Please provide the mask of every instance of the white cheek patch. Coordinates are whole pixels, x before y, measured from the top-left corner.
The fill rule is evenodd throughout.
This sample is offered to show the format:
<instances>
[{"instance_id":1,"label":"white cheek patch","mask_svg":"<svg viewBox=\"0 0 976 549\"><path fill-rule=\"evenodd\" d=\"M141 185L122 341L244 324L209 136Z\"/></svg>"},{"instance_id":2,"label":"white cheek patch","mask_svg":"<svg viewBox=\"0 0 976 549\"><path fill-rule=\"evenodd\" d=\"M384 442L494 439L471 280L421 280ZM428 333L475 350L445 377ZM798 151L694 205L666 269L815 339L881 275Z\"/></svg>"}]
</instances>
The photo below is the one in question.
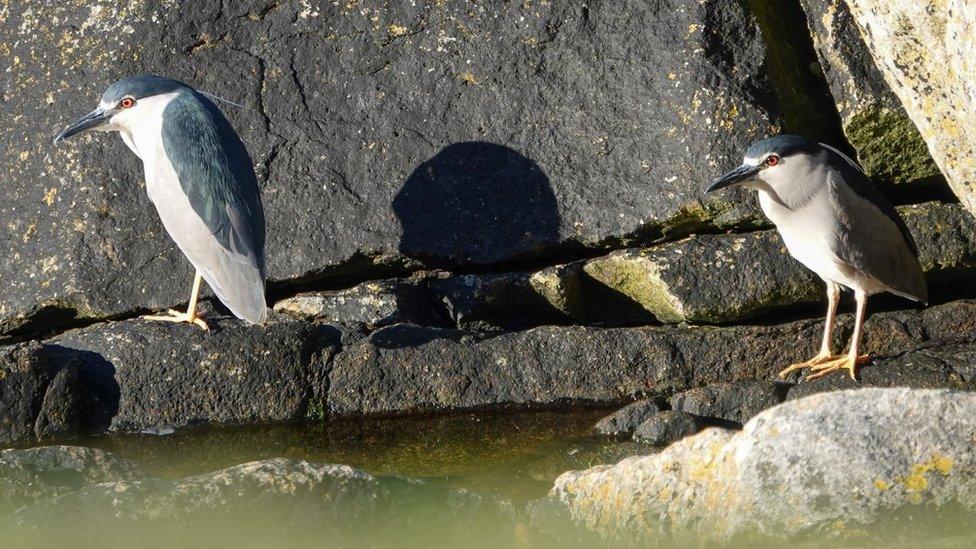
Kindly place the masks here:
<instances>
[{"instance_id":1,"label":"white cheek patch","mask_svg":"<svg viewBox=\"0 0 976 549\"><path fill-rule=\"evenodd\" d=\"M746 157L745 156L743 163L744 165L755 166L759 165L764 158Z\"/></svg>"}]
</instances>

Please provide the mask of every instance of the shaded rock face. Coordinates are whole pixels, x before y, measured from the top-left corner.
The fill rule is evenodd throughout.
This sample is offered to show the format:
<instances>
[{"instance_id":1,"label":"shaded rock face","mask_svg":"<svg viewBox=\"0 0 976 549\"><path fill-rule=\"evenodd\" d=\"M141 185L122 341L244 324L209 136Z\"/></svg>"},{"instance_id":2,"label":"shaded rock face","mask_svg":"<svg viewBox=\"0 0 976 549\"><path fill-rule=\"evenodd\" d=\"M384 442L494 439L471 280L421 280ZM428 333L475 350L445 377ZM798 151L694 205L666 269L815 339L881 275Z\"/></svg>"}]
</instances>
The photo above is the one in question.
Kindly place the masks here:
<instances>
[{"instance_id":1,"label":"shaded rock face","mask_svg":"<svg viewBox=\"0 0 976 549\"><path fill-rule=\"evenodd\" d=\"M966 528L976 504L973 469L976 464L976 452L967 435L976 429L974 393L943 390L868 389L828 393L790 402L757 415L738 432L714 428L682 440L656 455L628 458L615 465L562 474L545 502L534 508L534 521L541 526L568 522L608 540L638 544L672 541L694 544L750 540L755 541L814 534L820 540L849 535L859 527L899 517L883 534L895 539L912 533L912 515L923 521L931 513L947 512L957 506L965 510L957 527Z\"/></svg>"},{"instance_id":2,"label":"shaded rock face","mask_svg":"<svg viewBox=\"0 0 976 549\"><path fill-rule=\"evenodd\" d=\"M399 325L379 330L345 348L334 360L329 377L328 408L336 414L406 413L429 410L485 408L509 405L550 405L566 402L605 402L626 400L640 394L670 394L703 385L725 381L771 379L781 367L810 357L816 352L822 327L820 322L802 321L775 326L620 328L546 327L488 337L458 331ZM917 312L883 313L868 318L862 348L883 357L905 353L897 359L877 359L870 368L884 369L898 364L909 372L915 367L907 357L913 351L930 344L957 341L955 351L965 357L973 338L972 303L958 302ZM970 369L963 359L946 359L928 366L938 371L947 387L971 386ZM841 315L835 333L835 348L841 349L851 331L850 315ZM743 421L755 408L735 408ZM781 399L779 387L772 391Z\"/></svg>"},{"instance_id":3,"label":"shaded rock face","mask_svg":"<svg viewBox=\"0 0 976 549\"><path fill-rule=\"evenodd\" d=\"M593 432L599 435L605 435L624 438L633 434L635 428L649 418L667 407L667 400L660 398L644 399L631 403L599 421L594 427Z\"/></svg>"},{"instance_id":4,"label":"shaded rock face","mask_svg":"<svg viewBox=\"0 0 976 549\"><path fill-rule=\"evenodd\" d=\"M848 140L857 153L858 160L876 183L889 186L936 181L941 186L944 181L929 153L919 132L879 70L860 34L845 0L802 0L815 46ZM899 191L889 187L888 191L899 196Z\"/></svg>"},{"instance_id":5,"label":"shaded rock face","mask_svg":"<svg viewBox=\"0 0 976 549\"><path fill-rule=\"evenodd\" d=\"M735 423L741 425L756 414L781 402L785 399L790 385L765 381L742 381L738 382L717 383L683 392L668 399L672 409L681 411L701 417Z\"/></svg>"},{"instance_id":6,"label":"shaded rock face","mask_svg":"<svg viewBox=\"0 0 976 549\"><path fill-rule=\"evenodd\" d=\"M697 432L701 426L701 422L697 416L680 410L665 410L648 417L635 428L633 435L635 440L659 446L665 446Z\"/></svg>"},{"instance_id":7,"label":"shaded rock face","mask_svg":"<svg viewBox=\"0 0 976 549\"><path fill-rule=\"evenodd\" d=\"M976 179L976 91L973 84L976 67L972 59L972 52L976 46L976 14L966 0L951 0L930 5L911 1L848 0L847 4L867 47L880 71L919 130L931 153L955 193L970 212L976 212L976 197L971 186Z\"/></svg>"},{"instance_id":8,"label":"shaded rock face","mask_svg":"<svg viewBox=\"0 0 976 549\"><path fill-rule=\"evenodd\" d=\"M21 333L78 319L98 318L173 305L186 300L192 269L168 239L145 195L140 164L116 136L86 135L55 149L48 148L50 137L93 105L106 86L124 73L158 72L246 105L241 111L222 104L255 159L265 201L269 277L276 281L332 280L407 265L490 265L550 256L563 250L684 233L706 225L730 226L756 216L756 205L727 196L699 200L702 183L739 158L749 143L772 130L778 111L764 68L766 45L744 8L734 0L669 0L658 7L639 2L505 4L490 10L476 3L389 3L374 1L306 7L299 2L265 5L206 1L187 11L176 4L136 4L121 13L106 4L29 2L3 20L3 57L11 70L0 76L6 115L17 122L0 129L7 191L0 212L0 279L10 283L0 300L0 331Z\"/></svg>"},{"instance_id":9,"label":"shaded rock face","mask_svg":"<svg viewBox=\"0 0 976 549\"><path fill-rule=\"evenodd\" d=\"M7 443L32 436L34 432L34 423L43 406L46 390L56 374L56 369L49 361L40 344L33 342L12 347L0 348L0 443Z\"/></svg>"}]
</instances>

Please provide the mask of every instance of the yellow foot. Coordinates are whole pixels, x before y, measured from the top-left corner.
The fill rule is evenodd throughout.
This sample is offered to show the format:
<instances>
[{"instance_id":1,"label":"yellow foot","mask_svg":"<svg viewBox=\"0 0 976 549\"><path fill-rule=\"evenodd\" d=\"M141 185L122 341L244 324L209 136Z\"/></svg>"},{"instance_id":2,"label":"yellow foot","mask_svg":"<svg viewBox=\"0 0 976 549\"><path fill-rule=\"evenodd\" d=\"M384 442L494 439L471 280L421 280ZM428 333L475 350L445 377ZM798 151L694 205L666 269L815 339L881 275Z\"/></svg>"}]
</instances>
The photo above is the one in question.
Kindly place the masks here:
<instances>
[{"instance_id":1,"label":"yellow foot","mask_svg":"<svg viewBox=\"0 0 976 549\"><path fill-rule=\"evenodd\" d=\"M209 327L203 319L197 316L190 318L187 313L178 311L170 308L167 312L170 315L148 315L140 317L147 320L170 322L177 323L191 323L198 326L204 330L209 331Z\"/></svg>"},{"instance_id":2,"label":"yellow foot","mask_svg":"<svg viewBox=\"0 0 976 549\"><path fill-rule=\"evenodd\" d=\"M857 381L858 366L869 361L870 355L863 355L855 357L845 355L811 367L811 374L806 377L804 381L809 381L821 378L838 371L847 370L852 380Z\"/></svg>"},{"instance_id":3,"label":"yellow foot","mask_svg":"<svg viewBox=\"0 0 976 549\"><path fill-rule=\"evenodd\" d=\"M804 362L793 364L778 373L779 377L784 379L792 372L819 365L829 361L831 361L839 359L847 355L832 355L826 352L822 352L814 357Z\"/></svg>"}]
</instances>

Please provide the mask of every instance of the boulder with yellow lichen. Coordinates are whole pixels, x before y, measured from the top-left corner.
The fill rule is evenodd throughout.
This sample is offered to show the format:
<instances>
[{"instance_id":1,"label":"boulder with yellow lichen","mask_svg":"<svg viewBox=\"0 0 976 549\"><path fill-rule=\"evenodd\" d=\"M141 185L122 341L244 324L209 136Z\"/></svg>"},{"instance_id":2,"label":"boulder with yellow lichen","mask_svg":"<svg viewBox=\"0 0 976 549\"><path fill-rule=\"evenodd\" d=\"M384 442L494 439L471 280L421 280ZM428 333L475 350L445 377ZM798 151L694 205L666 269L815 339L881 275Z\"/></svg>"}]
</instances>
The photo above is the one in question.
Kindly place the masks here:
<instances>
[{"instance_id":1,"label":"boulder with yellow lichen","mask_svg":"<svg viewBox=\"0 0 976 549\"><path fill-rule=\"evenodd\" d=\"M615 465L568 472L559 477L548 497L533 507L534 522L545 529L568 521L588 534L606 540L639 544L667 541L698 544L808 537L865 541L863 526L883 524L887 527L871 531L891 539L910 539L919 520L944 520L947 532L972 526L976 501L976 447L971 443L976 429L976 394L946 390L921 390L901 388L851 390L820 394L783 404L755 416L740 432L714 428L675 443L658 455L630 457Z\"/></svg>"},{"instance_id":2,"label":"boulder with yellow lichen","mask_svg":"<svg viewBox=\"0 0 976 549\"><path fill-rule=\"evenodd\" d=\"M850 11L864 41L885 80L900 100L907 114L918 128L933 157L955 193L971 212L976 212L976 62L973 55L976 43L976 10L970 0L946 0L922 2L914 0L847 0Z\"/></svg>"}]
</instances>

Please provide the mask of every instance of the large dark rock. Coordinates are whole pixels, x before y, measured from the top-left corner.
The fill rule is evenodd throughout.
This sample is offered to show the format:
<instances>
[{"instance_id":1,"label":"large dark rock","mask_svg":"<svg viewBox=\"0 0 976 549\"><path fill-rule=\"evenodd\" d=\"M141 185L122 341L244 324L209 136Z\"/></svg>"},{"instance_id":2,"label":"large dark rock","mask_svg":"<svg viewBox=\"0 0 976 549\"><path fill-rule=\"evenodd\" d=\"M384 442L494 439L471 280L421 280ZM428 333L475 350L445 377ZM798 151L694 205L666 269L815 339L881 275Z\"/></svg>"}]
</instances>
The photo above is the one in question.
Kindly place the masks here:
<instances>
[{"instance_id":1,"label":"large dark rock","mask_svg":"<svg viewBox=\"0 0 976 549\"><path fill-rule=\"evenodd\" d=\"M256 161L267 211L269 275L273 281L306 282L390 272L403 265L493 265L619 242L634 244L703 227L748 223L757 213L755 205L735 193L701 199L702 184L739 159L748 143L772 130L778 110L765 73L766 44L744 8L736 0L575 3L507 3L487 9L473 2L319 4L314 10L299 2L277 3L204 1L187 10L179 4L134 4L121 11L30 0L1 21L4 71L0 78L6 123L0 130L5 189L0 218L0 279L9 282L0 301L1 332L33 331L42 326L177 304L186 299L193 272L165 233L145 195L141 165L116 136L84 136L52 150L49 139L72 120L91 109L106 86L123 74L155 71L244 104L243 110L222 104Z\"/></svg>"},{"instance_id":2,"label":"large dark rock","mask_svg":"<svg viewBox=\"0 0 976 549\"><path fill-rule=\"evenodd\" d=\"M763 379L773 380L777 371L788 364L809 358L818 347L822 322L800 321L775 326L605 328L548 326L490 337L460 331L397 325L380 330L349 346L334 360L329 379L328 407L337 414L369 414L494 407L509 405L553 405L565 402L604 402L621 401L641 394L668 394L716 382ZM897 360L878 360L875 367L913 369L912 363L902 360L915 350L935 342L960 341L959 352L968 352L976 338L972 316L976 311L976 303L961 301L924 310L877 314L869 318L865 326L864 349L882 356L905 354ZM850 332L850 315L841 315L838 322L835 345L839 349ZM970 367L946 363L943 367L948 380L958 368L963 373L971 371Z\"/></svg>"},{"instance_id":3,"label":"large dark rock","mask_svg":"<svg viewBox=\"0 0 976 549\"><path fill-rule=\"evenodd\" d=\"M703 424L697 416L681 410L666 410L652 415L647 418L636 427L633 434L635 440L659 446L665 446L697 432Z\"/></svg>"},{"instance_id":4,"label":"large dark rock","mask_svg":"<svg viewBox=\"0 0 976 549\"><path fill-rule=\"evenodd\" d=\"M117 395L116 408L108 428L116 430L140 430L154 428L175 428L198 424L236 424L303 420L319 404L326 374L325 364L338 349L341 335L337 328L297 322L273 322L263 327L246 325L239 320L211 320L212 332L205 332L192 326L138 320L113 323L67 333L47 343L53 355L80 361L85 377L104 379L104 390Z\"/></svg>"}]
</instances>

